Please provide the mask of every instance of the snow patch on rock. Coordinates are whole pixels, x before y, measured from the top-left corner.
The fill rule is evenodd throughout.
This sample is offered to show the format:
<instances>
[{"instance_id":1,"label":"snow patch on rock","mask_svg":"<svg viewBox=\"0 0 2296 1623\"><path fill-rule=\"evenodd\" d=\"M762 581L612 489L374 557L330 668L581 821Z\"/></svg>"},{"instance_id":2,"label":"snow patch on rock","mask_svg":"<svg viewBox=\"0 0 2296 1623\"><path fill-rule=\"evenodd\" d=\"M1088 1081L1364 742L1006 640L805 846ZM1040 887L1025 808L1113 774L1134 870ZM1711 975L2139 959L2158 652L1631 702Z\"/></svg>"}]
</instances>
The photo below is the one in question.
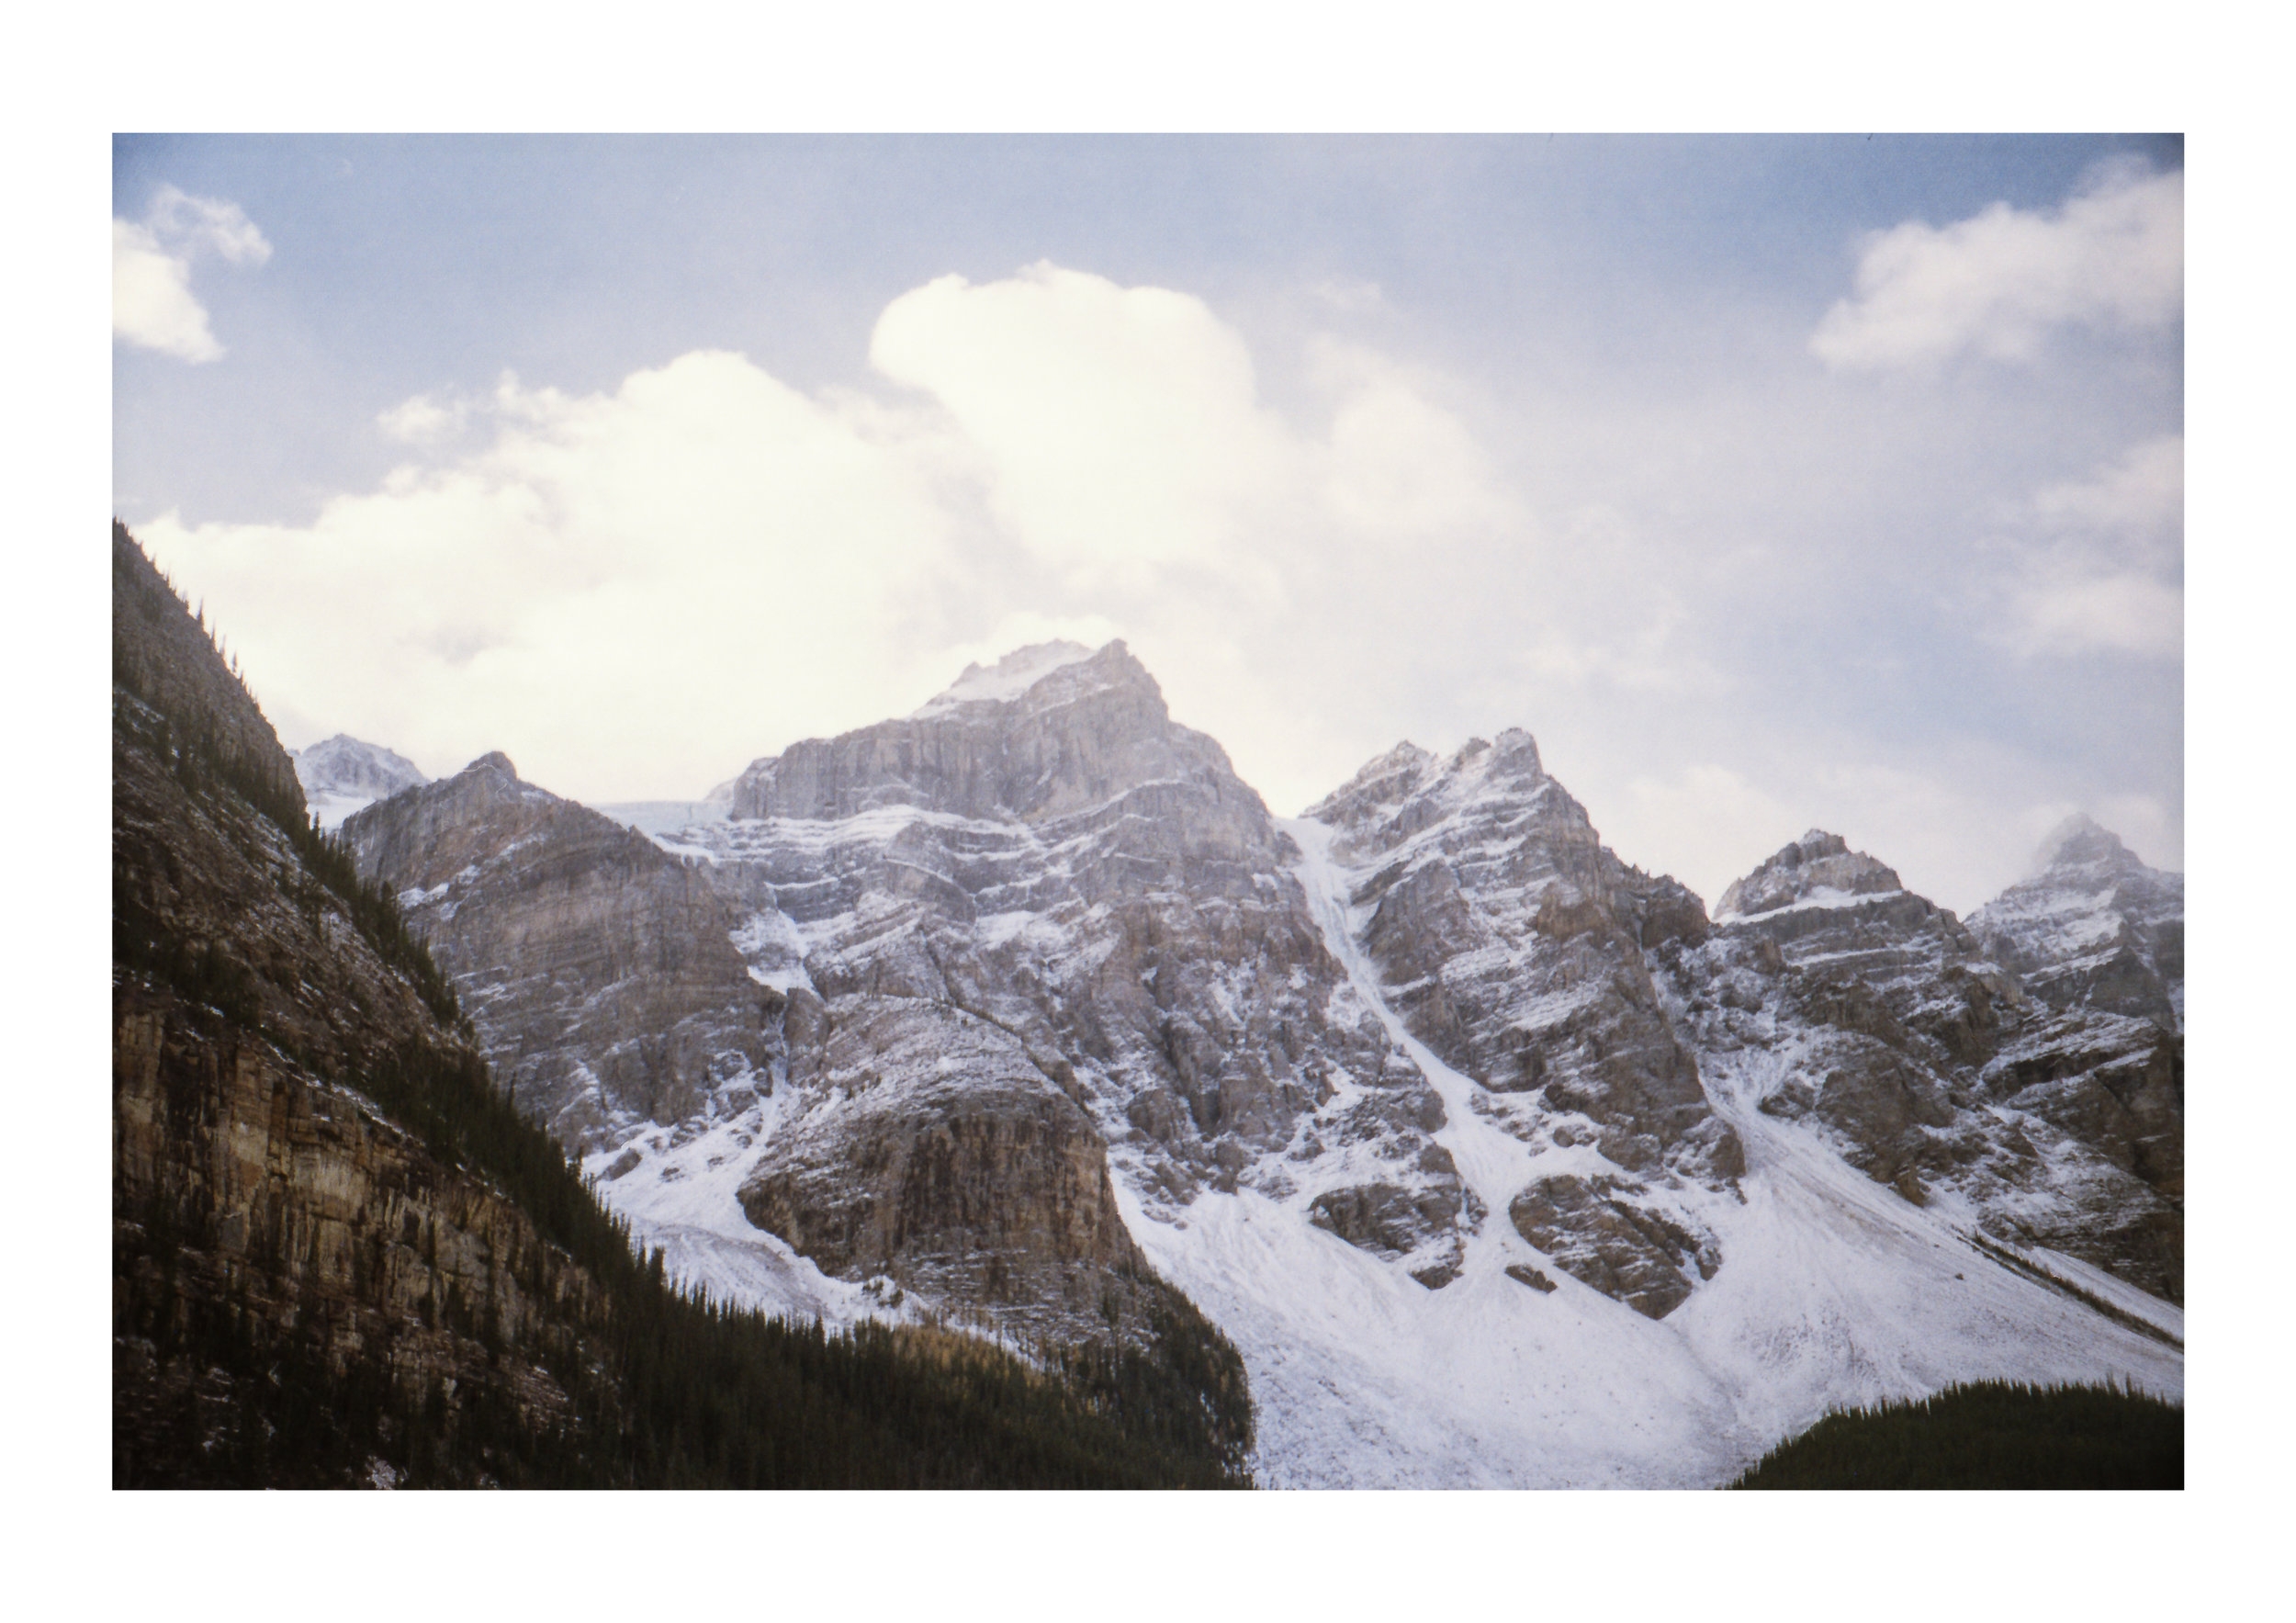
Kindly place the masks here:
<instances>
[{"instance_id":1,"label":"snow patch on rock","mask_svg":"<svg viewBox=\"0 0 2296 1623\"><path fill-rule=\"evenodd\" d=\"M1003 657L991 668L971 663L951 686L913 713L913 719L939 716L968 704L1003 701L1017 697L1054 671L1093 658L1094 650L1071 641L1060 640L1025 647Z\"/></svg>"}]
</instances>

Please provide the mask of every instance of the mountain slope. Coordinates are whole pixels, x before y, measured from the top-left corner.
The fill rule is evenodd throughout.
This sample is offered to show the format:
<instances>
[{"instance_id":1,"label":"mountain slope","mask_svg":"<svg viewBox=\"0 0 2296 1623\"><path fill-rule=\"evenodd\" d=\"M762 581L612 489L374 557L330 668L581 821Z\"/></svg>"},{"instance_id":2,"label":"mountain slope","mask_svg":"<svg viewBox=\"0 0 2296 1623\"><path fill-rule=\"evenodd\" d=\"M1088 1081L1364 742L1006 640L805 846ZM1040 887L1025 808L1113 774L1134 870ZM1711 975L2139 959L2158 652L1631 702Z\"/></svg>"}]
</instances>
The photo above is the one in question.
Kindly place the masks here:
<instances>
[{"instance_id":1,"label":"mountain slope","mask_svg":"<svg viewBox=\"0 0 2296 1623\"><path fill-rule=\"evenodd\" d=\"M364 873L388 877L468 1000L490 1057L528 1111L587 1163L607 1198L688 1279L751 1304L841 1321L948 1313L1035 1344L1129 1350L1174 1374L1201 1343L1242 1403L1242 1373L1193 1310L1154 1276L1117 1216L1101 1135L1042 1056L999 1021L899 985L831 998L748 967L735 943L740 918L692 858L670 854L611 819L525 783L496 754L444 781L379 802L344 826Z\"/></svg>"},{"instance_id":2,"label":"mountain slope","mask_svg":"<svg viewBox=\"0 0 2296 1623\"><path fill-rule=\"evenodd\" d=\"M490 753L450 778L411 788L356 813L342 828L365 876L384 876L474 1012L490 1067L527 1111L571 1149L587 1153L646 1120L683 1121L704 1112L715 1099L758 1085L777 1046L771 1030L780 1004L753 981L728 938L737 918L703 875L625 826L520 780L507 757Z\"/></svg>"},{"instance_id":3,"label":"mountain slope","mask_svg":"<svg viewBox=\"0 0 2296 1623\"><path fill-rule=\"evenodd\" d=\"M2168 1330L2137 1330L1983 1251L1953 1215L1912 1204L1852 1167L1823 1138L1756 1108L1793 1066L1790 1054L1736 1053L1704 1075L1711 1107L1744 1150L1745 1172L1719 1189L1691 1179L1647 1183L1645 1194L1712 1236L1722 1265L1660 1320L1581 1279L1509 1223L1486 1223L1470 1240L1456 1282L1428 1293L1362 1254L1334 1246L1291 1212L1248 1190L1197 1200L1182 1225L1138 1222L1144 1248L1243 1348L1260 1404L1260 1479L1276 1486L1693 1486L1726 1482L1773 1443L1833 1407L1929 1392L1960 1379L2126 1380L2170 1394L2181 1392L2180 1313L2162 1303L2140 1311ZM1421 1046L1412 1053L1457 1107L1439 1137L1484 1207L1504 1212L1515 1192L1559 1175L1616 1179L1591 1143L1526 1143L1480 1108L1489 1092ZM1363 997L1400 1029L1367 941L1372 915L1355 875L1330 858L1337 834L1302 821L1290 826L1305 850L1301 873Z\"/></svg>"}]
</instances>

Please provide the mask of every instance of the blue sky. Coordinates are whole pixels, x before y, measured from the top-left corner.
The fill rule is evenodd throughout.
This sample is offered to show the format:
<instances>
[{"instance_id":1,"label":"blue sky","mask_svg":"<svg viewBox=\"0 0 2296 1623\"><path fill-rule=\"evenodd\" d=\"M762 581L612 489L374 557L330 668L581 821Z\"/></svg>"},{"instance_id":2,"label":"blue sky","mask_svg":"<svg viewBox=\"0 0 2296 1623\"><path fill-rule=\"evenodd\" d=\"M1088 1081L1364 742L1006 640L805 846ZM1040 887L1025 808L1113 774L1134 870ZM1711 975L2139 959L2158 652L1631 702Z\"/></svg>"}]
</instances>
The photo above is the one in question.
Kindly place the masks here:
<instances>
[{"instance_id":1,"label":"blue sky","mask_svg":"<svg viewBox=\"0 0 2296 1623\"><path fill-rule=\"evenodd\" d=\"M913 708L970 659L1042 635L1124 636L1279 813L1295 811L1402 736L1437 749L1522 724L1626 859L1679 873L1705 896L1813 823L1835 828L1949 905L1968 908L2010 878L2050 822L2087 808L2164 865L2182 865L2182 146L2140 138L1505 139L120 138L114 142L115 248L197 303L141 306L114 344L115 506L223 626L289 743L343 729L399 748L433 773L500 747L545 785L593 800L695 794L788 741Z\"/></svg>"}]
</instances>

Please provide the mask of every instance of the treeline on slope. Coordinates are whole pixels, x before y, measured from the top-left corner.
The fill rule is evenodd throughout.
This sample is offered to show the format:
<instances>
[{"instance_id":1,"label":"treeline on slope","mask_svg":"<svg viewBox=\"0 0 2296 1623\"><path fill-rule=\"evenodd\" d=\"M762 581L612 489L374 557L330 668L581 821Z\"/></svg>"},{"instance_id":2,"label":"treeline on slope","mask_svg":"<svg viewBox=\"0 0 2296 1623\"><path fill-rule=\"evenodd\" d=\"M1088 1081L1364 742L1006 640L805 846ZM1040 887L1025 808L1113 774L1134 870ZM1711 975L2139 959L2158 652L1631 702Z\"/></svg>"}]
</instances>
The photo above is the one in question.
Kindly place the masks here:
<instances>
[{"instance_id":1,"label":"treeline on slope","mask_svg":"<svg viewBox=\"0 0 2296 1623\"><path fill-rule=\"evenodd\" d=\"M162 710L157 693L138 685L136 671L115 654L114 681L159 713L158 736L147 741L170 765L178 783L195 796L226 787L276 825L289 839L307 873L338 900L357 930L386 964L407 977L434 1016L448 1028L467 1031L453 985L409 927L394 894L358 875L355 858L345 843L321 830L301 803L219 747L216 728ZM221 997L230 997L240 986L230 964L161 964L158 956L170 951L162 921L150 918L130 902L127 908L115 907L115 960L163 974L175 985L177 973L207 977Z\"/></svg>"},{"instance_id":2,"label":"treeline on slope","mask_svg":"<svg viewBox=\"0 0 2296 1623\"><path fill-rule=\"evenodd\" d=\"M365 1482L378 1460L411 1485L830 1487L1244 1487L1252 1422L1238 1355L1175 1291L1154 1358L1134 1352L1068 1354L1040 1370L975 1338L933 1328L862 1325L838 1334L692 1296L668 1281L659 1252L639 1258L625 1223L604 1210L558 1144L495 1090L482 1058L468 1049L420 1039L387 1046L341 1083L355 1088L445 1165L463 1167L496 1186L597 1284L600 1305L522 1353L537 1358L572 1403L571 1413L538 1419L505 1381L411 1389L373 1353L342 1369L321 1347L222 1294L174 1290L179 1274L214 1253L217 1213L149 1202L115 1213L115 1483L121 1486L323 1486ZM199 797L236 796L276 825L378 954L410 978L445 1026L467 1033L449 984L385 892L359 880L345 851L317 829L298 801L220 749L198 715L170 714L118 657L115 676L163 716L162 744L182 786ZM212 947L197 947L115 884L118 964L200 1006L190 1017L269 1043L292 1061L318 1070L262 1023L246 969ZM498 1369L516 1358L488 1315L450 1298L445 1328L475 1339ZM129 1379L167 1395L168 1414L123 1425L119 1397Z\"/></svg>"},{"instance_id":3,"label":"treeline on slope","mask_svg":"<svg viewBox=\"0 0 2296 1623\"><path fill-rule=\"evenodd\" d=\"M1072 1488L1246 1485L1221 1460L1180 1452L1065 1384L971 1336L930 1328L862 1324L841 1334L694 1299L667 1283L658 1253L642 1265L625 1247L602 1314L530 1348L571 1399L569 1413L539 1417L518 1402L507 1382L408 1383L396 1377L376 1345L341 1369L309 1337L279 1334L263 1315L231 1302L171 1289L206 1236L198 1220L149 1206L129 1228L146 1236L139 1254L119 1257L119 1279L154 1279L154 1289L124 1288L115 1324L116 1384L172 1371L161 1413L115 1426L115 1487L340 1487L372 1482L378 1461L402 1487ZM479 1343L499 1368L517 1358L484 1313L453 1300L442 1327Z\"/></svg>"},{"instance_id":4,"label":"treeline on slope","mask_svg":"<svg viewBox=\"0 0 2296 1623\"><path fill-rule=\"evenodd\" d=\"M1803 1434L1778 1446L1729 1486L1740 1489L2181 1489L2184 1484L2184 1419L2182 1406L2133 1390L2090 1385L2045 1386L1995 1381L1960 1384L1926 1398L1830 1413Z\"/></svg>"}]
</instances>

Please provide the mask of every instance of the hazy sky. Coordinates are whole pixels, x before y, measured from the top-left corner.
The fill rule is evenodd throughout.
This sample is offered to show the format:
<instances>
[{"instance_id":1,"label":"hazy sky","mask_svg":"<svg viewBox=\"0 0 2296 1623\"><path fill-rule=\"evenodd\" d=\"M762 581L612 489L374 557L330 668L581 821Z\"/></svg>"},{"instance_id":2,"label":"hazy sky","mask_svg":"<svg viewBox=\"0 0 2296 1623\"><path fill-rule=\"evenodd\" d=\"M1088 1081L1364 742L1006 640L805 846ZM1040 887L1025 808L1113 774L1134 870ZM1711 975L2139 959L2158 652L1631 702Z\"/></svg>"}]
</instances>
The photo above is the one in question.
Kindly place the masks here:
<instances>
[{"instance_id":1,"label":"hazy sky","mask_svg":"<svg viewBox=\"0 0 2296 1623\"><path fill-rule=\"evenodd\" d=\"M1619 853L1706 896L1813 824L1836 829L1964 911L2013 878L2049 824L2087 808L2164 866L2183 862L2183 174L2178 142L2132 139L120 139L114 144L115 508L220 628L289 744L347 730L444 772L498 747L544 786L592 801L692 795L792 741L912 710L973 660L1051 636L1128 638L1185 722L1212 733L1279 814L1295 812L1402 737L1436 749L1521 724Z\"/></svg>"}]
</instances>

